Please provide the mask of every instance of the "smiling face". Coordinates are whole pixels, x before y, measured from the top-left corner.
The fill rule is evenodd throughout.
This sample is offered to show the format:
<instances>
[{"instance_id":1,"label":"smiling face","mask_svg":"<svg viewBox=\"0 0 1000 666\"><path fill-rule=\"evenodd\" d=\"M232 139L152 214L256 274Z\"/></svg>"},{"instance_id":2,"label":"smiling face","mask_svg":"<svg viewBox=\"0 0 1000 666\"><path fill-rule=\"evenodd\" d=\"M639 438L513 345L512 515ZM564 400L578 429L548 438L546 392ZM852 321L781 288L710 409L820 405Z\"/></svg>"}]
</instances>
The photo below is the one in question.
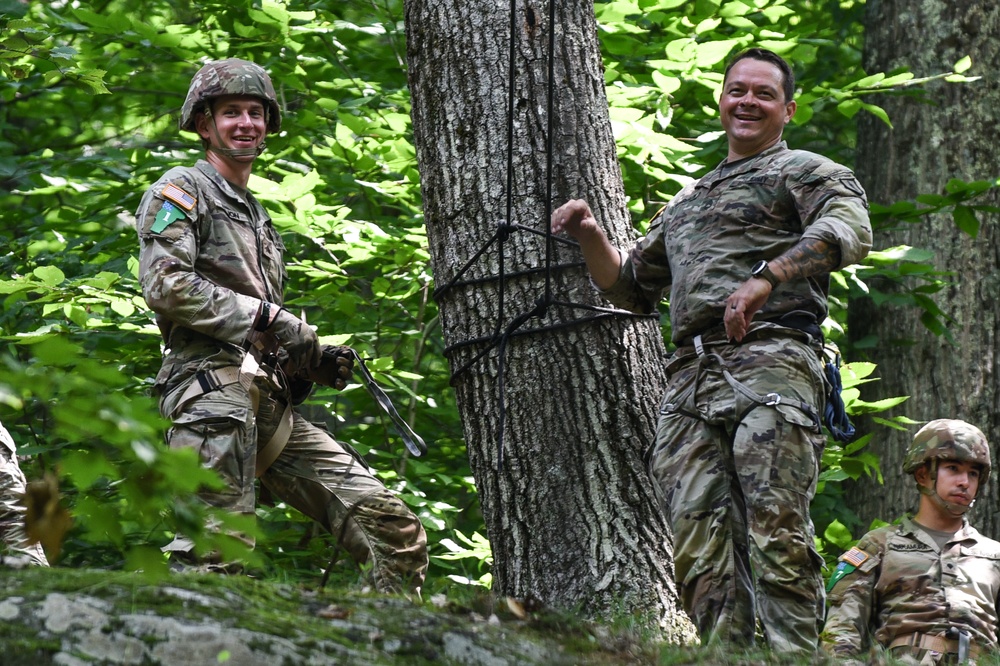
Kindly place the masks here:
<instances>
[{"instance_id":1,"label":"smiling face","mask_svg":"<svg viewBox=\"0 0 1000 666\"><path fill-rule=\"evenodd\" d=\"M727 135L729 146L728 160L732 161L755 155L777 143L781 138L784 127L794 115L796 107L795 101L784 101L782 72L775 64L751 58L744 58L733 65L725 79L719 105L721 122Z\"/></svg>"},{"instance_id":2,"label":"smiling face","mask_svg":"<svg viewBox=\"0 0 1000 666\"><path fill-rule=\"evenodd\" d=\"M238 95L226 95L214 99L211 106L215 129L205 114L197 114L196 119L196 127L199 134L212 147L229 149L246 150L247 154L233 159L252 162L256 155L256 149L264 141L267 131L267 123L264 104L257 97Z\"/></svg>"}]
</instances>

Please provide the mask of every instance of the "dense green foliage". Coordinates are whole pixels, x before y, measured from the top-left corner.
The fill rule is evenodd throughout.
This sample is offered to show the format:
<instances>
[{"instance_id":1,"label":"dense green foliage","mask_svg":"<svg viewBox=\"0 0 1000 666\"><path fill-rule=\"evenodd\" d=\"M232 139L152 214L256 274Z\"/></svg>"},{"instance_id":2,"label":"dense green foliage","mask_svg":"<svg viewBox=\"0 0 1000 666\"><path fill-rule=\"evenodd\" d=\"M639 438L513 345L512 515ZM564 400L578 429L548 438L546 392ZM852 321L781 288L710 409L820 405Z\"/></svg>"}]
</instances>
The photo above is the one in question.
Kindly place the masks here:
<instances>
[{"instance_id":1,"label":"dense green foliage","mask_svg":"<svg viewBox=\"0 0 1000 666\"><path fill-rule=\"evenodd\" d=\"M0 0L0 257L1 418L21 447L30 479L55 470L75 522L60 560L65 564L153 569L163 567L158 549L178 528L196 534L203 509L190 496L197 484L211 482L192 456L166 450L150 386L159 364L161 338L139 294L132 215L144 190L167 166L192 162L200 153L196 138L176 131L177 116L191 75L205 59L243 56L269 69L284 109L283 132L271 138L250 185L271 212L288 245L290 307L301 310L327 341L352 345L367 357L403 414L431 446L427 458L411 458L361 387L316 392L307 403L312 419L325 421L339 439L356 447L423 518L435 556L430 589L453 577L488 582L488 553L437 323L420 209L419 179L411 141L401 0L235 0L202 2L155 0L28 3ZM868 96L914 83L906 73L867 75L860 67L862 2L797 0L616 0L597 3L609 100L626 186L637 228L688 179L696 177L724 157L724 142L715 113L715 96L726 56L752 43L774 49L796 62L800 110L786 136L790 143L851 164L855 114L863 110L885 117ZM259 563L268 576L319 579L331 559L333 541L287 507L263 497L258 513ZM868 266L847 269L836 277L830 336L841 342L849 293L866 293L865 273L923 278L917 289L892 296L926 309L928 325L943 328L931 298L940 277L917 250L900 248L874 254ZM838 500L839 481L878 471L862 440L846 448L830 445L816 511L817 524L840 546L852 517ZM956 184L950 198L875 207L876 221L902 223L935 205L953 208L971 233L976 224L969 198L994 184ZM845 374L848 404L856 412L880 411L888 405L863 402L855 386L871 378L874 367L857 363ZM241 546L204 537L206 543L237 553Z\"/></svg>"},{"instance_id":2,"label":"dense green foliage","mask_svg":"<svg viewBox=\"0 0 1000 666\"><path fill-rule=\"evenodd\" d=\"M288 306L301 310L327 341L352 345L368 358L378 380L390 389L398 409L432 445L427 460L411 459L363 388L316 392L307 406L313 419L325 421L337 437L361 451L420 514L435 543L446 528L475 532L481 523L435 324L413 151L409 139L400 2L371 11L366 4L331 2L312 10L273 3L182 3L122 1L78 9L67 3L3 3L2 151L3 275L4 409L0 416L27 454L37 454L27 473L58 466L67 503L77 520L63 559L72 564L111 565L144 552L145 567L152 566L151 553L134 547L162 545L174 528L201 522L189 490L201 479L195 459L162 448L162 424L148 390L159 364L161 339L140 297L136 275L137 242L130 217L146 187L169 165L192 162L201 153L196 137L176 131L178 112L192 74L203 60L229 56L249 58L269 68L284 106L285 132L270 138L251 185L285 236L290 277ZM259 511L261 535L271 547L257 549L288 568L317 578L331 558L331 538L314 533L297 513L280 505Z\"/></svg>"}]
</instances>

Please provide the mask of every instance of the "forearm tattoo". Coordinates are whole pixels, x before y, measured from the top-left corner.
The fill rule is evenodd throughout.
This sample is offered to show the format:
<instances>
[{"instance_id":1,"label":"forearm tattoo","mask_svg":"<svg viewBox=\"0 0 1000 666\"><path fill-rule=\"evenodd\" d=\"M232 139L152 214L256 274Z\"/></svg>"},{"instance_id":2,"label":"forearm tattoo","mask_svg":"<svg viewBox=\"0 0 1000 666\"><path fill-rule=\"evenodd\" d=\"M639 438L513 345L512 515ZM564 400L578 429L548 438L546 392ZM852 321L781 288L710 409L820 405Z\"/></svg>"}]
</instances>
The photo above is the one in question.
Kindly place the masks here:
<instances>
[{"instance_id":1,"label":"forearm tattoo","mask_svg":"<svg viewBox=\"0 0 1000 666\"><path fill-rule=\"evenodd\" d=\"M802 240L782 255L773 260L777 265L776 270L772 269L775 274L784 281L789 281L831 272L839 266L841 261L840 247L818 239L807 238Z\"/></svg>"}]
</instances>

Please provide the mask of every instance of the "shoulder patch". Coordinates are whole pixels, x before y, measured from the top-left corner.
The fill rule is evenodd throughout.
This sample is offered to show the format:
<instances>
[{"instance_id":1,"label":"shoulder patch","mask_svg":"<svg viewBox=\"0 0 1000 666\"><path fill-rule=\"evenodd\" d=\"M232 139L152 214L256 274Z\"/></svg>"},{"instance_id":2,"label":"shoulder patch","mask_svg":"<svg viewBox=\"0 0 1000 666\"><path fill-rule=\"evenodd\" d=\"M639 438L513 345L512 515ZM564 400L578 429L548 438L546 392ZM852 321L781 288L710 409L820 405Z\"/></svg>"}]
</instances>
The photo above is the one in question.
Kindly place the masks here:
<instances>
[{"instance_id":1,"label":"shoulder patch","mask_svg":"<svg viewBox=\"0 0 1000 666\"><path fill-rule=\"evenodd\" d=\"M869 554L855 546L840 556L839 560L857 567L861 566L863 563L871 557Z\"/></svg>"},{"instance_id":2,"label":"shoulder patch","mask_svg":"<svg viewBox=\"0 0 1000 666\"><path fill-rule=\"evenodd\" d=\"M169 182L162 190L161 195L165 198L177 204L186 211L192 210L196 203L197 199L179 187Z\"/></svg>"},{"instance_id":3,"label":"shoulder patch","mask_svg":"<svg viewBox=\"0 0 1000 666\"><path fill-rule=\"evenodd\" d=\"M834 587L842 578L856 570L857 567L844 561L840 561L829 580L826 587L826 591L830 592Z\"/></svg>"},{"instance_id":4,"label":"shoulder patch","mask_svg":"<svg viewBox=\"0 0 1000 666\"><path fill-rule=\"evenodd\" d=\"M160 234L174 221L184 218L186 215L173 205L170 201L165 201L156 216L153 224L149 230L153 233Z\"/></svg>"}]
</instances>

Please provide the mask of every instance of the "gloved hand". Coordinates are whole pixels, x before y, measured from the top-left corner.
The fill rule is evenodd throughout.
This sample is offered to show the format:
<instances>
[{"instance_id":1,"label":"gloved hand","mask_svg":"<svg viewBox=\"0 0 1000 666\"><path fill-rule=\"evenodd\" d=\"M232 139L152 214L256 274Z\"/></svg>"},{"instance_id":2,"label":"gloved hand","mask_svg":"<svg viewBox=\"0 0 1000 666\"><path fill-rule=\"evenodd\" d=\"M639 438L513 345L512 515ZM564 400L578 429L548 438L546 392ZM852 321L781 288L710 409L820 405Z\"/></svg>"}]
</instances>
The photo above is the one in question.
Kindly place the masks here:
<instances>
[{"instance_id":1,"label":"gloved hand","mask_svg":"<svg viewBox=\"0 0 1000 666\"><path fill-rule=\"evenodd\" d=\"M311 381L321 385L343 390L353 375L353 369L356 353L352 348L345 346L322 345L321 359L319 365L304 372L303 376Z\"/></svg>"},{"instance_id":2,"label":"gloved hand","mask_svg":"<svg viewBox=\"0 0 1000 666\"><path fill-rule=\"evenodd\" d=\"M275 316L266 330L288 354L288 370L292 373L309 371L319 365L321 358L321 350L316 333L308 324L282 307Z\"/></svg>"}]
</instances>

